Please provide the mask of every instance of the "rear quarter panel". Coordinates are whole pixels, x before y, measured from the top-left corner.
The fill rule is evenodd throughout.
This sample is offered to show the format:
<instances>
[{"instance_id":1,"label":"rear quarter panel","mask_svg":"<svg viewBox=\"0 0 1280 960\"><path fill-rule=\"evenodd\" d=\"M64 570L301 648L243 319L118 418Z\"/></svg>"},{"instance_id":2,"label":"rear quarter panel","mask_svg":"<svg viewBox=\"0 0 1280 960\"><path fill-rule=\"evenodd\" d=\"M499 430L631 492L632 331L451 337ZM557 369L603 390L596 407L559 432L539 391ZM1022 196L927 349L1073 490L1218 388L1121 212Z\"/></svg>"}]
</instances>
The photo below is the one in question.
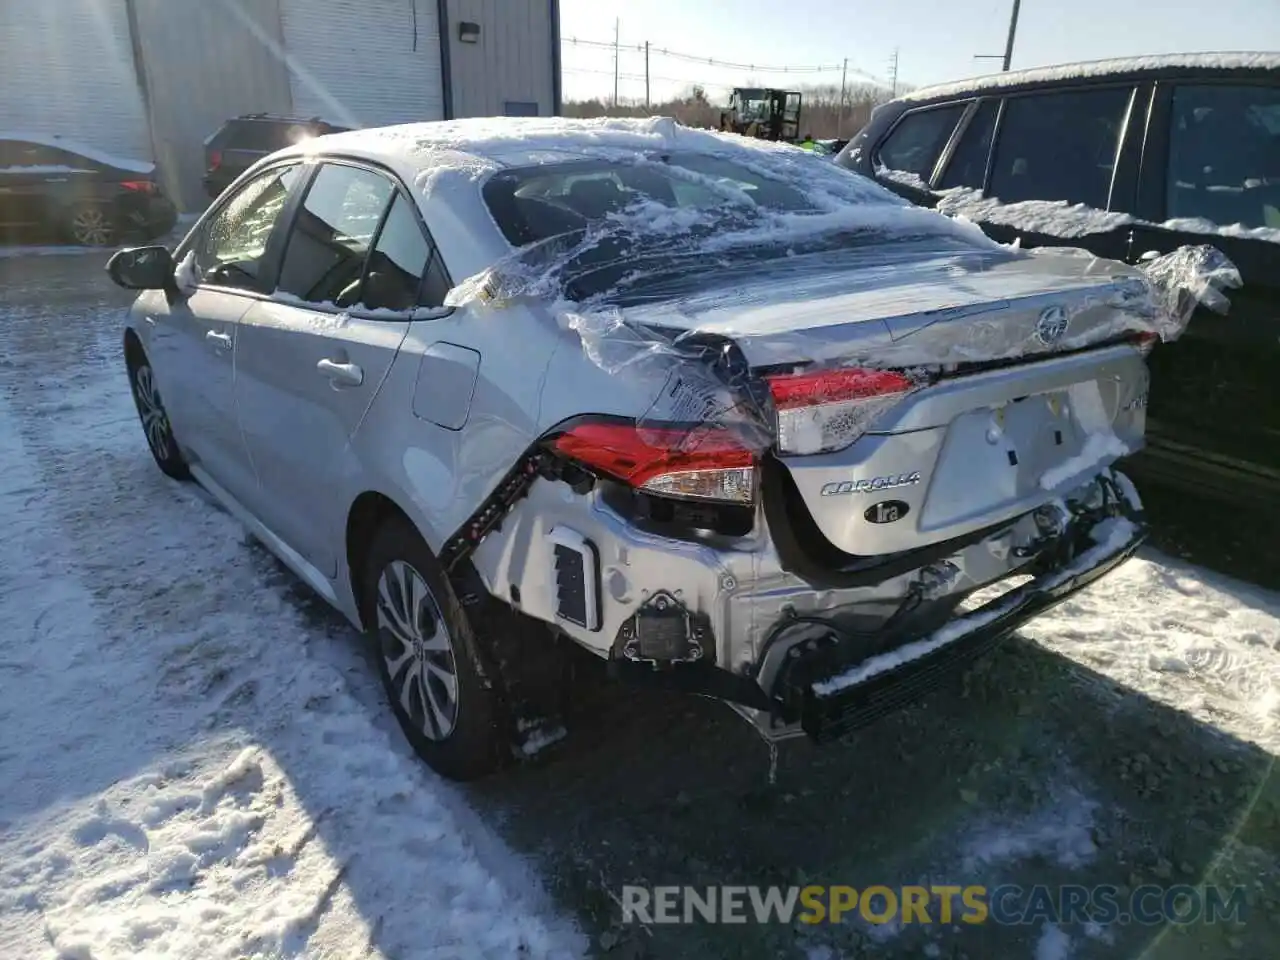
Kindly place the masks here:
<instances>
[{"instance_id":1,"label":"rear quarter panel","mask_svg":"<svg viewBox=\"0 0 1280 960\"><path fill-rule=\"evenodd\" d=\"M381 492L407 511L434 552L460 528L539 435L539 397L557 340L525 305L496 311L471 304L440 318L413 322L383 386L352 444L364 476L349 492L350 501L366 490ZM432 384L425 379L442 373L439 362L422 363L429 350L434 357L479 354L469 403L453 398L438 412L432 409Z\"/></svg>"}]
</instances>

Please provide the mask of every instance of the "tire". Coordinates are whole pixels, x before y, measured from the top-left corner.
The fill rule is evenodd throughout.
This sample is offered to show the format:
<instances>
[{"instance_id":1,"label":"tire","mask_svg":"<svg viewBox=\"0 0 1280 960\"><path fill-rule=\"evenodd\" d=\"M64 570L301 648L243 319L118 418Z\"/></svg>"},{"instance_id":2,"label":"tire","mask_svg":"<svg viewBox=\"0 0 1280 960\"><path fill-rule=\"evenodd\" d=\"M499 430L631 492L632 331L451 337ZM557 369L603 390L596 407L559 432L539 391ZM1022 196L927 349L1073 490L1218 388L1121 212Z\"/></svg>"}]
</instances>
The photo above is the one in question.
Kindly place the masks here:
<instances>
[{"instance_id":1,"label":"tire","mask_svg":"<svg viewBox=\"0 0 1280 960\"><path fill-rule=\"evenodd\" d=\"M184 481L191 477L173 434L172 426L155 383L154 372L140 347L133 347L128 350L127 366L130 388L148 446L159 469L172 479Z\"/></svg>"},{"instance_id":2,"label":"tire","mask_svg":"<svg viewBox=\"0 0 1280 960\"><path fill-rule=\"evenodd\" d=\"M374 536L363 567L366 620L382 683L397 721L415 752L436 772L455 781L473 780L494 771L502 761L505 738L497 692L482 679L476 638L440 564L420 536L405 519L394 518L385 522Z\"/></svg>"},{"instance_id":3,"label":"tire","mask_svg":"<svg viewBox=\"0 0 1280 960\"><path fill-rule=\"evenodd\" d=\"M72 242L86 246L109 246L115 243L118 231L112 212L107 206L100 204L84 203L73 206L68 213L65 228L67 236Z\"/></svg>"}]
</instances>

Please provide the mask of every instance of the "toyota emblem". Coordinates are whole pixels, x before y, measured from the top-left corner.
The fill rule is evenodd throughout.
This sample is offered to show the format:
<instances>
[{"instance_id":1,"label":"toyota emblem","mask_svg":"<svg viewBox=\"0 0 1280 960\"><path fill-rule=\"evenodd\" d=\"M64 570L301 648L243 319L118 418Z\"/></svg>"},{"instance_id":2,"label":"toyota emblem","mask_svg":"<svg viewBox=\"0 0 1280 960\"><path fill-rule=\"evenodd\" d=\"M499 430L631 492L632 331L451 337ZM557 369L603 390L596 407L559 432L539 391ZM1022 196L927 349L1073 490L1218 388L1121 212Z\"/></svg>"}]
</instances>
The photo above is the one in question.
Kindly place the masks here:
<instances>
[{"instance_id":1,"label":"toyota emblem","mask_svg":"<svg viewBox=\"0 0 1280 960\"><path fill-rule=\"evenodd\" d=\"M1068 329L1069 320L1066 310L1061 306L1051 306L1042 311L1036 323L1035 332L1037 340L1045 346L1052 345L1062 338Z\"/></svg>"}]
</instances>

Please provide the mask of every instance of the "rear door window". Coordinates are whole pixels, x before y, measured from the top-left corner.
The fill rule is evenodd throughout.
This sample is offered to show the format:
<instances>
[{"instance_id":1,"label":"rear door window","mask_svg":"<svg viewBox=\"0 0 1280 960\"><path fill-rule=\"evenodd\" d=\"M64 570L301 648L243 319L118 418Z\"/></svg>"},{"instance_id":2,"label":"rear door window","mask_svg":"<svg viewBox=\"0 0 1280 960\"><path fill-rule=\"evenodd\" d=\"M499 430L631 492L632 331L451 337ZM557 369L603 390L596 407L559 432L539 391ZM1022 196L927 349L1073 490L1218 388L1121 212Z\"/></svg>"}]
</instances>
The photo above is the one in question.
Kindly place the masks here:
<instances>
[{"instance_id":1,"label":"rear door window","mask_svg":"<svg viewBox=\"0 0 1280 960\"><path fill-rule=\"evenodd\" d=\"M368 169L340 164L324 164L314 177L290 229L276 291L317 305L347 307L357 304L366 260L379 226L395 188L387 177Z\"/></svg>"},{"instance_id":2,"label":"rear door window","mask_svg":"<svg viewBox=\"0 0 1280 960\"><path fill-rule=\"evenodd\" d=\"M940 185L943 189L962 186L980 190L984 187L986 170L1000 101L988 99L981 102L962 133L941 180Z\"/></svg>"},{"instance_id":3,"label":"rear door window","mask_svg":"<svg viewBox=\"0 0 1280 960\"><path fill-rule=\"evenodd\" d=\"M913 173L927 181L941 152L946 145L967 104L958 103L945 106L916 111L903 116L880 147L877 155L879 164L890 169Z\"/></svg>"},{"instance_id":4,"label":"rear door window","mask_svg":"<svg viewBox=\"0 0 1280 960\"><path fill-rule=\"evenodd\" d=\"M1032 94L1007 99L995 149L989 193L1009 203L1031 200L1053 200L1107 209L1119 139L1133 91L1128 87Z\"/></svg>"},{"instance_id":5,"label":"rear door window","mask_svg":"<svg viewBox=\"0 0 1280 960\"><path fill-rule=\"evenodd\" d=\"M373 250L359 300L360 305L368 309L410 310L418 306L441 307L450 285L445 275L438 251L424 232L411 202L401 193L397 193L380 232Z\"/></svg>"},{"instance_id":6,"label":"rear door window","mask_svg":"<svg viewBox=\"0 0 1280 960\"><path fill-rule=\"evenodd\" d=\"M1239 224L1248 228L1265 227L1280 229L1280 88L1265 86L1206 85L1180 85L1173 91L1166 193L1166 216L1171 219L1202 219L1217 225Z\"/></svg>"}]
</instances>

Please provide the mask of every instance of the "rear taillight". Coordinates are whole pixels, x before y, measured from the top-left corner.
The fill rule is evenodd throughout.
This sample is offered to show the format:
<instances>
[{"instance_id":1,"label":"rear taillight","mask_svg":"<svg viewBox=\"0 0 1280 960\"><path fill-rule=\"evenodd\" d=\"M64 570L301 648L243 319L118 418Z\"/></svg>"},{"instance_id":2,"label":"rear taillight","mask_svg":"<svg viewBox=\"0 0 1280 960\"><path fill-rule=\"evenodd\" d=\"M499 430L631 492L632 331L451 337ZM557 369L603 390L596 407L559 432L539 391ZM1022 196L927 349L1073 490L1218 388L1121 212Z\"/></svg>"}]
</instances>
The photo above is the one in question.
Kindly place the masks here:
<instances>
[{"instance_id":1,"label":"rear taillight","mask_svg":"<svg viewBox=\"0 0 1280 960\"><path fill-rule=\"evenodd\" d=\"M222 164L223 159L221 151L214 150L209 153L209 171L211 172L217 170Z\"/></svg>"},{"instance_id":2,"label":"rear taillight","mask_svg":"<svg viewBox=\"0 0 1280 960\"><path fill-rule=\"evenodd\" d=\"M916 386L916 382L901 372L860 368L842 368L817 372L777 375L766 377L773 400L777 421L777 445L780 453L809 454L841 449L848 446L869 429L876 419Z\"/></svg>"},{"instance_id":3,"label":"rear taillight","mask_svg":"<svg viewBox=\"0 0 1280 960\"><path fill-rule=\"evenodd\" d=\"M625 423L586 423L574 425L553 441L553 448L565 456L640 491L665 496L702 500L750 504L754 498L756 457L725 429L707 427L689 428L643 427Z\"/></svg>"},{"instance_id":4,"label":"rear taillight","mask_svg":"<svg viewBox=\"0 0 1280 960\"><path fill-rule=\"evenodd\" d=\"M139 180L133 181L124 181L120 183L120 187L134 192L145 193L152 193L156 192L156 185L151 181Z\"/></svg>"}]
</instances>

